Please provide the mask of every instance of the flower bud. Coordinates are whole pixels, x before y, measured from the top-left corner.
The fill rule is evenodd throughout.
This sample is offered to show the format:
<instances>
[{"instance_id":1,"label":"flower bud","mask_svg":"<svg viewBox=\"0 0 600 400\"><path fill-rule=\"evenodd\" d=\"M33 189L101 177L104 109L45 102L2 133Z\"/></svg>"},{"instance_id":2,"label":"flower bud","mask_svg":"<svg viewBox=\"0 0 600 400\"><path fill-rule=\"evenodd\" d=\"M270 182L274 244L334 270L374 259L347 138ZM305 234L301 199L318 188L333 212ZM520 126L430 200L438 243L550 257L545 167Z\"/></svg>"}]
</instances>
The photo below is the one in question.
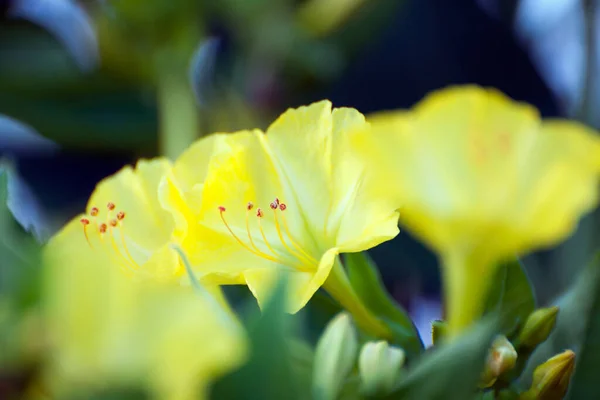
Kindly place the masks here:
<instances>
[{"instance_id":1,"label":"flower bud","mask_svg":"<svg viewBox=\"0 0 600 400\"><path fill-rule=\"evenodd\" d=\"M388 342L382 341L376 342L367 342L362 348L359 358L359 370L361 381L361 391L367 396L388 394L391 391L399 375L402 366L405 360L405 354L403 350L399 348L389 346Z\"/></svg>"},{"instance_id":2,"label":"flower bud","mask_svg":"<svg viewBox=\"0 0 600 400\"><path fill-rule=\"evenodd\" d=\"M321 400L332 400L336 399L343 383L348 374L353 368L358 350L358 344L357 335L351 319L350 315L346 313L340 313L328 324L323 334L317 344L314 362L312 390L314 399Z\"/></svg>"},{"instance_id":3,"label":"flower bud","mask_svg":"<svg viewBox=\"0 0 600 400\"><path fill-rule=\"evenodd\" d=\"M517 359L517 353L512 344L507 339L505 336L498 336L492 344L486 362L484 372L481 379L480 387L486 388L492 386L496 381L498 377L515 366Z\"/></svg>"},{"instance_id":4,"label":"flower bud","mask_svg":"<svg viewBox=\"0 0 600 400\"><path fill-rule=\"evenodd\" d=\"M559 309L558 307L552 307L548 308L542 308L535 311L528 317L525 324L518 337L518 341L519 345L529 349L533 349L548 338L555 325Z\"/></svg>"},{"instance_id":5,"label":"flower bud","mask_svg":"<svg viewBox=\"0 0 600 400\"><path fill-rule=\"evenodd\" d=\"M434 320L432 323L432 344L434 345L438 345L447 336L447 323L444 321L438 320Z\"/></svg>"},{"instance_id":6,"label":"flower bud","mask_svg":"<svg viewBox=\"0 0 600 400\"><path fill-rule=\"evenodd\" d=\"M569 383L575 366L575 354L572 350L567 350L562 353L555 356L539 366L534 370L531 388L526 392L521 395L520 400L547 400L562 399L567 392Z\"/></svg>"}]
</instances>

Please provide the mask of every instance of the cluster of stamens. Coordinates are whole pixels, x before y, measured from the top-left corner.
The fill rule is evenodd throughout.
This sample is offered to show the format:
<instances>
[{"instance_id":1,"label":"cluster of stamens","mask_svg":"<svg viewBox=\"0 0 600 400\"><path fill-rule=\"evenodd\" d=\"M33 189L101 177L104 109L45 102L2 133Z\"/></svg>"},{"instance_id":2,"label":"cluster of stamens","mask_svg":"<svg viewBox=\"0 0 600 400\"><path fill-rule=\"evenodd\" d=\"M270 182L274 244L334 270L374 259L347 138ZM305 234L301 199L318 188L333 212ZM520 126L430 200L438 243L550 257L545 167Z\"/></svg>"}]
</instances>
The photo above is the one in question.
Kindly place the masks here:
<instances>
[{"instance_id":1,"label":"cluster of stamens","mask_svg":"<svg viewBox=\"0 0 600 400\"><path fill-rule=\"evenodd\" d=\"M124 220L126 215L124 211L118 211L114 217L111 215L117 206L112 202L108 202L106 207L107 209L106 219L100 222L98 217L100 212L99 207L92 207L89 212L89 217L84 217L80 219L82 225L85 238L90 248L95 249L90 239L88 232L88 226L93 225L95 231L99 236L101 245L103 243L106 233L110 238L110 242L113 249L119 256L125 259L126 263L130 268L137 269L139 266L131 255L128 249L123 231ZM114 232L117 228L120 232L121 245L125 254L122 253L116 243Z\"/></svg>"},{"instance_id":2,"label":"cluster of stamens","mask_svg":"<svg viewBox=\"0 0 600 400\"><path fill-rule=\"evenodd\" d=\"M285 250L283 255L281 251L277 251L268 240L262 225L262 221L266 214L261 207L257 208L255 213L261 238L268 251L261 250L256 244L250 228L250 216L255 207L252 202L248 202L246 206L246 217L245 222L248 241L246 242L236 235L226 220L224 215L227 209L223 206L218 207L221 219L228 231L237 242L247 250L256 255L265 259L281 264L291 264L285 261L287 255L291 255L295 258L294 266L298 269L303 269L307 267L313 267L319 262L301 247L294 239L290 231L284 212L288 206L276 197L275 200L269 204L269 208L273 211L274 225L280 242Z\"/></svg>"}]
</instances>

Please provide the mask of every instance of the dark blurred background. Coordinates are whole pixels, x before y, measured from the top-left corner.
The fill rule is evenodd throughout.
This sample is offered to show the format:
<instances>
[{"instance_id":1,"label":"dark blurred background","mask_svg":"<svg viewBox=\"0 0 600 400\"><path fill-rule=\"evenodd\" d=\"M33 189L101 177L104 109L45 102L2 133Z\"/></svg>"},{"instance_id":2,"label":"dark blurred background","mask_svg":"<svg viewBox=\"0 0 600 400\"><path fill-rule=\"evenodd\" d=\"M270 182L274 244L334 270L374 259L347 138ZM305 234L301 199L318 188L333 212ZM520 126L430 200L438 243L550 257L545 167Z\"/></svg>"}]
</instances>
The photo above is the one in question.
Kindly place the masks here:
<instances>
[{"instance_id":1,"label":"dark blurred background","mask_svg":"<svg viewBox=\"0 0 600 400\"><path fill-rule=\"evenodd\" d=\"M24 213L41 237L46 237L83 208L97 181L136 159L164 154L174 158L193 139L212 132L254 127L265 128L272 119L288 107L328 98L337 106L354 106L364 113L411 106L430 91L452 84L472 83L499 88L513 98L535 104L544 116L576 118L597 127L600 123L600 114L594 112L599 102L597 54L597 11L596 0L226 0L214 1L164 0L0 0L0 154L9 158L20 175L24 207L34 211ZM403 232L398 238L371 251L391 292L410 309L420 326L439 314L439 279L435 257ZM598 243L598 216L592 216L583 221L577 234L563 245L525 258L526 265L541 304L547 303L570 283Z\"/></svg>"}]
</instances>

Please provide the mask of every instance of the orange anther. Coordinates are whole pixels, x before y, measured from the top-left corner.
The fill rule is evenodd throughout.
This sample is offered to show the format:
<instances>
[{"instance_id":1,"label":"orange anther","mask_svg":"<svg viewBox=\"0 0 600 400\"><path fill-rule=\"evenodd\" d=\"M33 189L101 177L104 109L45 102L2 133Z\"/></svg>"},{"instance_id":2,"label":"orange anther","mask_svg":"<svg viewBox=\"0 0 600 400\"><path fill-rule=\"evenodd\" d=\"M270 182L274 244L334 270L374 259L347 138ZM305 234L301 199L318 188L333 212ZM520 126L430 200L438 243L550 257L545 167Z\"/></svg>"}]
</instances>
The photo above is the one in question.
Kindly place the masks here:
<instances>
[{"instance_id":1,"label":"orange anther","mask_svg":"<svg viewBox=\"0 0 600 400\"><path fill-rule=\"evenodd\" d=\"M279 207L281 211L285 211L287 207L286 204L282 203L279 206Z\"/></svg>"},{"instance_id":2,"label":"orange anther","mask_svg":"<svg viewBox=\"0 0 600 400\"><path fill-rule=\"evenodd\" d=\"M112 211L113 209L114 211L115 205L115 204L111 202L108 202L107 205L108 210Z\"/></svg>"},{"instance_id":3,"label":"orange anther","mask_svg":"<svg viewBox=\"0 0 600 400\"><path fill-rule=\"evenodd\" d=\"M226 208L223 206L219 206L218 208L221 213L226 211Z\"/></svg>"},{"instance_id":4,"label":"orange anther","mask_svg":"<svg viewBox=\"0 0 600 400\"><path fill-rule=\"evenodd\" d=\"M247 205L247 210L252 210L254 208L254 204L252 202L248 202Z\"/></svg>"},{"instance_id":5,"label":"orange anther","mask_svg":"<svg viewBox=\"0 0 600 400\"><path fill-rule=\"evenodd\" d=\"M275 202L271 202L270 204L270 208L274 210L276 210L278 207L278 203L274 201Z\"/></svg>"},{"instance_id":6,"label":"orange anther","mask_svg":"<svg viewBox=\"0 0 600 400\"><path fill-rule=\"evenodd\" d=\"M263 209L258 208L257 211L257 217L262 218L264 215L263 211L261 210Z\"/></svg>"},{"instance_id":7,"label":"orange anther","mask_svg":"<svg viewBox=\"0 0 600 400\"><path fill-rule=\"evenodd\" d=\"M117 220L115 219L111 219L109 223L110 223L111 227L116 227L117 225Z\"/></svg>"},{"instance_id":8,"label":"orange anther","mask_svg":"<svg viewBox=\"0 0 600 400\"><path fill-rule=\"evenodd\" d=\"M117 219L119 220L123 220L125 217L125 213L122 211L121 211L117 213Z\"/></svg>"},{"instance_id":9,"label":"orange anther","mask_svg":"<svg viewBox=\"0 0 600 400\"><path fill-rule=\"evenodd\" d=\"M89 224L91 222L86 218L81 218L80 222L84 225L84 226Z\"/></svg>"},{"instance_id":10,"label":"orange anther","mask_svg":"<svg viewBox=\"0 0 600 400\"><path fill-rule=\"evenodd\" d=\"M92 207L90 211L90 215L94 217L98 215L99 211L100 210L96 207Z\"/></svg>"},{"instance_id":11,"label":"orange anther","mask_svg":"<svg viewBox=\"0 0 600 400\"><path fill-rule=\"evenodd\" d=\"M106 233L107 229L107 225L104 223L103 223L99 225L99 232L102 234Z\"/></svg>"}]
</instances>

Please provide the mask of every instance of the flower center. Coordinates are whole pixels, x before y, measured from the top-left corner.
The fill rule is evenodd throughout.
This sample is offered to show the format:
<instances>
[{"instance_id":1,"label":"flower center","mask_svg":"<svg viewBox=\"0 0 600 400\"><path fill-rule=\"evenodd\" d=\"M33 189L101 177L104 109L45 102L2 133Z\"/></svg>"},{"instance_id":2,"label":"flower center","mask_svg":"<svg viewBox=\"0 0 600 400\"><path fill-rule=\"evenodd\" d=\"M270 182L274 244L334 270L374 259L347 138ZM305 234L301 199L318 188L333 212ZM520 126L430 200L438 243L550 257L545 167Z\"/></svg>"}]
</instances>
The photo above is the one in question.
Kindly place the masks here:
<instances>
[{"instance_id":1,"label":"flower center","mask_svg":"<svg viewBox=\"0 0 600 400\"><path fill-rule=\"evenodd\" d=\"M280 264L293 266L295 270L306 271L312 271L319 262L299 245L291 233L285 215L287 205L283 203L277 198L268 205L272 212L273 218L272 222L276 232L277 238L270 241L263 227L263 221L266 217L262 208L257 208L255 213L252 212L254 205L252 202L248 202L246 206L245 229L248 238L243 240L233 230L225 218L226 209L223 205L218 207L221 219L231 236L243 247L250 252L264 259ZM255 233L254 236L250 225L251 214L254 214L257 220L258 230L260 237ZM265 245L262 250L256 243Z\"/></svg>"},{"instance_id":2,"label":"flower center","mask_svg":"<svg viewBox=\"0 0 600 400\"><path fill-rule=\"evenodd\" d=\"M92 207L89 214L89 218L84 216L80 221L83 227L83 232L86 240L91 249L95 249L90 238L90 234L95 235L99 238L100 248L105 245L107 236L113 251L116 253L119 258L125 262L125 266L133 272L141 267L132 256L127 246L124 231L124 222L126 214L122 211L117 212L114 218L112 214L116 207L114 203L110 202L107 205L107 213L104 221L99 221L98 217L100 210L96 207ZM115 238L117 230L119 232L120 240L120 247ZM91 224L93 227L91 233L87 230Z\"/></svg>"}]
</instances>

